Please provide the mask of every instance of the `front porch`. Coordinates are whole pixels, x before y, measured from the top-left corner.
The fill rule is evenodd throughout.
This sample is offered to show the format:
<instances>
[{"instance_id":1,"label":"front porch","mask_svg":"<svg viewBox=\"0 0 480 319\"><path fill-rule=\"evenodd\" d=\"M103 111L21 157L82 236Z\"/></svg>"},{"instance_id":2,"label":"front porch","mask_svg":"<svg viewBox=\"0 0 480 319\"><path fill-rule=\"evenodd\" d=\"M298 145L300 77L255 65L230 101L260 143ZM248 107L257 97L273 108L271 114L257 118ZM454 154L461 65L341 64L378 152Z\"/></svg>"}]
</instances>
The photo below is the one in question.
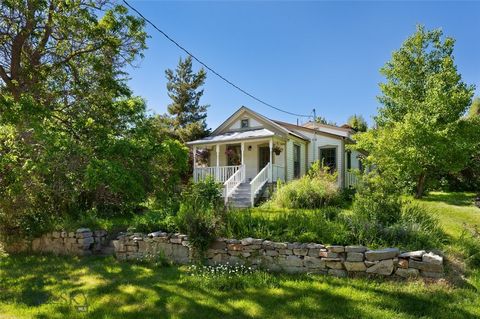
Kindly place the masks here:
<instances>
[{"instance_id":1,"label":"front porch","mask_svg":"<svg viewBox=\"0 0 480 319\"><path fill-rule=\"evenodd\" d=\"M193 146L193 177L195 182L205 180L207 176L211 176L218 182L224 184L224 193L225 203L231 203L236 206L253 206L256 200L267 184L280 180L285 181L286 171L286 142L276 138L272 137L267 139L246 140L244 141L224 143L213 143L198 144Z\"/></svg>"}]
</instances>

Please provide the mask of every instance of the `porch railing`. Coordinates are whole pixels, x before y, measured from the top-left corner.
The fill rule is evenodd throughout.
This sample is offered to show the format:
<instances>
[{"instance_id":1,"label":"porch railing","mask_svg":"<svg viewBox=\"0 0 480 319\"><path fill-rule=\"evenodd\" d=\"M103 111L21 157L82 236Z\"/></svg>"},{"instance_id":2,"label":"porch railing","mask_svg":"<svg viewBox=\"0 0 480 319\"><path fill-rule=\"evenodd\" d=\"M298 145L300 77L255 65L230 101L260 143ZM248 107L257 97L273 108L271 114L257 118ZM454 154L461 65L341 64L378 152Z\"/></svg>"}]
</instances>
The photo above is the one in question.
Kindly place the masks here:
<instances>
[{"instance_id":1,"label":"porch railing","mask_svg":"<svg viewBox=\"0 0 480 319\"><path fill-rule=\"evenodd\" d=\"M240 169L242 165L236 166L229 166L207 167L195 167L193 173L194 181L196 182L205 180L209 176L213 176L216 181L219 182L224 183Z\"/></svg>"},{"instance_id":2,"label":"porch railing","mask_svg":"<svg viewBox=\"0 0 480 319\"><path fill-rule=\"evenodd\" d=\"M280 180L285 181L285 170L284 166L276 165L278 164L273 164L272 167L272 182L278 182L276 181L280 179Z\"/></svg>"},{"instance_id":3,"label":"porch railing","mask_svg":"<svg viewBox=\"0 0 480 319\"><path fill-rule=\"evenodd\" d=\"M225 191L224 198L226 204L228 201L228 197L230 197L234 191L241 183L245 181L245 166L241 165L239 169L226 181L225 180L224 187Z\"/></svg>"},{"instance_id":4,"label":"porch railing","mask_svg":"<svg viewBox=\"0 0 480 319\"><path fill-rule=\"evenodd\" d=\"M359 181L359 179L358 175L351 171L346 171L345 174L345 187L348 188L354 188L358 185Z\"/></svg>"},{"instance_id":5,"label":"porch railing","mask_svg":"<svg viewBox=\"0 0 480 319\"><path fill-rule=\"evenodd\" d=\"M256 194L263 186L266 182L268 182L270 175L270 170L271 164L269 162L255 177L250 183L251 193L251 204L253 207Z\"/></svg>"}]
</instances>

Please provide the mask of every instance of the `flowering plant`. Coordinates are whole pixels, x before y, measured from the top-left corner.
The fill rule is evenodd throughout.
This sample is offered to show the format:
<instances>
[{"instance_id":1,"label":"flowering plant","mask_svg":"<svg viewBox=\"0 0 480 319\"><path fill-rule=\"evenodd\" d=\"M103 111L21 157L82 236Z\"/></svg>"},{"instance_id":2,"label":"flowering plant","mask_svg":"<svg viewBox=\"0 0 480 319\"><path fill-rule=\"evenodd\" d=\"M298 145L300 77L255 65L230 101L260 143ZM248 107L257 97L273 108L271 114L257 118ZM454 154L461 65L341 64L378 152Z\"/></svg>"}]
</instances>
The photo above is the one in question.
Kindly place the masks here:
<instances>
[{"instance_id":1,"label":"flowering plant","mask_svg":"<svg viewBox=\"0 0 480 319\"><path fill-rule=\"evenodd\" d=\"M209 164L208 163L210 156L210 150L206 149L198 149L196 155L197 163L203 165Z\"/></svg>"},{"instance_id":2,"label":"flowering plant","mask_svg":"<svg viewBox=\"0 0 480 319\"><path fill-rule=\"evenodd\" d=\"M280 155L283 150L283 148L278 144L274 144L272 149L273 151L277 156Z\"/></svg>"},{"instance_id":3,"label":"flowering plant","mask_svg":"<svg viewBox=\"0 0 480 319\"><path fill-rule=\"evenodd\" d=\"M235 148L228 147L224 154L226 154L228 158L228 162L232 164L233 165L239 165L241 164L241 160L240 155L236 152Z\"/></svg>"}]
</instances>

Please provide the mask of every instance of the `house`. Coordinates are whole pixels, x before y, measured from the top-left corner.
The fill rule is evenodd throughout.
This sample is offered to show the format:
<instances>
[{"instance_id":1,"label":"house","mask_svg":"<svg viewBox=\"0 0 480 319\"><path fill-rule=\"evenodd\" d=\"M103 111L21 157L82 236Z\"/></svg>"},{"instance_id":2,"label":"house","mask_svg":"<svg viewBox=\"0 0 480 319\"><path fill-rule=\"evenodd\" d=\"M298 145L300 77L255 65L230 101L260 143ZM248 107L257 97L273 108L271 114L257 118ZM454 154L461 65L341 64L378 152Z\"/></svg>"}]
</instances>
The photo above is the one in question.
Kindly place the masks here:
<instances>
[{"instance_id":1,"label":"house","mask_svg":"<svg viewBox=\"0 0 480 319\"><path fill-rule=\"evenodd\" d=\"M246 107L242 106L216 129L212 133L209 137L186 143L193 148L194 160L194 168L193 173L194 181L202 180L211 175L219 182L224 184L224 201L238 207L253 206L256 200L266 187L267 183L275 183L278 179L287 182L300 177L305 174L311 165L319 160L325 165L338 171L338 187L352 187L356 182L356 175L351 173L351 169L362 169L360 155L357 151L347 151L345 145L354 143L351 137L354 132L350 127L341 127L310 122L301 126L270 119Z\"/></svg>"}]
</instances>

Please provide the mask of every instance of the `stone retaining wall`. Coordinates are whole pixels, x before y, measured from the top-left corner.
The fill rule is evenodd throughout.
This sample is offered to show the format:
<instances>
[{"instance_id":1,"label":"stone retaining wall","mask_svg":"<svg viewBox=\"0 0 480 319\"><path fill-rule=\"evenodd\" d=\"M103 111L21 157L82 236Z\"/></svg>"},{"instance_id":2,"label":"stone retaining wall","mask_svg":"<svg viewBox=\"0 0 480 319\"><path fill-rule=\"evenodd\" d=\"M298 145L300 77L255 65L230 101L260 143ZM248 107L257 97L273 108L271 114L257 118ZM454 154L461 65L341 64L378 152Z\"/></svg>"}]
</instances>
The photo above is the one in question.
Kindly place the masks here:
<instances>
[{"instance_id":1,"label":"stone retaining wall","mask_svg":"<svg viewBox=\"0 0 480 319\"><path fill-rule=\"evenodd\" d=\"M397 276L406 278L419 276L433 278L440 278L444 276L443 257L433 253L424 251L402 252L396 248L389 248L377 250L372 250L362 246L326 246L314 243L296 243L274 242L262 239L246 238L241 240L231 239L219 239L212 243L206 254L208 264L241 264L273 271L293 273L320 273L343 277L350 273L359 274L376 274L386 276ZM170 234L159 231L147 235L139 233L131 235L120 235L113 243L117 260L139 260L161 256L175 263L182 264L187 264L193 261L191 246L186 235L178 234Z\"/></svg>"},{"instance_id":2,"label":"stone retaining wall","mask_svg":"<svg viewBox=\"0 0 480 319\"><path fill-rule=\"evenodd\" d=\"M103 230L92 231L87 228L79 228L75 232L57 231L45 234L42 237L34 239L31 243L31 250L35 252L45 252L63 255L88 256L101 251L106 244L107 232Z\"/></svg>"}]
</instances>

